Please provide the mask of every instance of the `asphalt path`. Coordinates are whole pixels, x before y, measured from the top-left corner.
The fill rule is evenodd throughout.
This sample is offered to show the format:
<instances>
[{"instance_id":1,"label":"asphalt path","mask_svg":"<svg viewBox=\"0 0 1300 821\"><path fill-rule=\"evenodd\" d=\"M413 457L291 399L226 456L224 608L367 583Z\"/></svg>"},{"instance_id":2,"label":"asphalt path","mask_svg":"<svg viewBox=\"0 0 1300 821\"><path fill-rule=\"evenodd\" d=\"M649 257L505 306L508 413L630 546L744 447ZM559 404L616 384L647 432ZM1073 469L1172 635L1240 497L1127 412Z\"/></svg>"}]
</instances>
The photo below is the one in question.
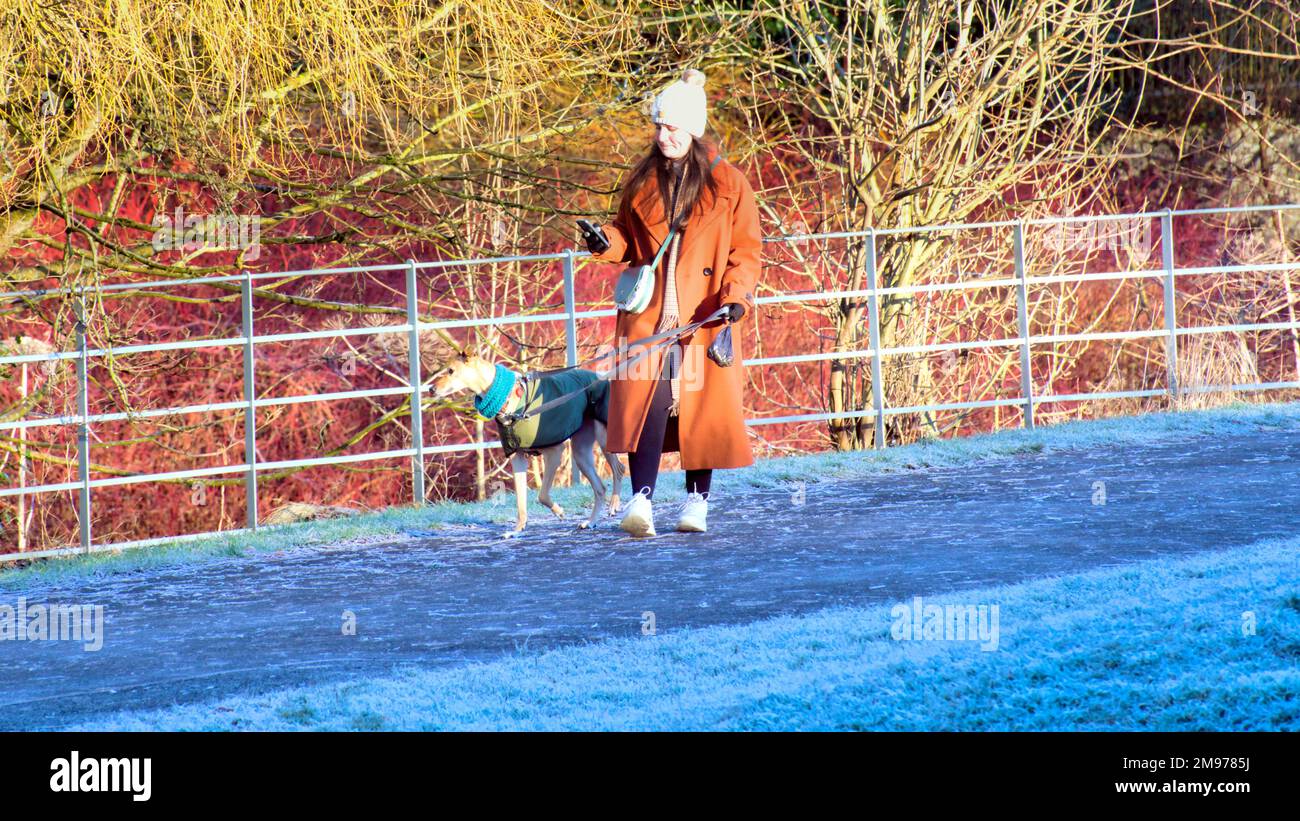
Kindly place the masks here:
<instances>
[{"instance_id":1,"label":"asphalt path","mask_svg":"<svg viewBox=\"0 0 1300 821\"><path fill-rule=\"evenodd\" d=\"M386 674L403 665L427 667L491 660L516 652L639 634L651 617L658 632L810 612L832 605L867 605L1224 548L1300 532L1300 427L1245 427L1242 433L1131 446L1038 454L739 494L721 494L710 500L709 533L674 533L676 504L656 503L657 538L633 539L611 517L591 532L576 529L581 510L561 522L534 503L525 535L503 540L501 523L484 522L413 533L393 543L289 550L92 578L73 578L0 594L0 605L90 604L104 606L103 646L93 651L74 641L0 640L0 729L55 729L125 709L162 707L301 685Z\"/></svg>"}]
</instances>

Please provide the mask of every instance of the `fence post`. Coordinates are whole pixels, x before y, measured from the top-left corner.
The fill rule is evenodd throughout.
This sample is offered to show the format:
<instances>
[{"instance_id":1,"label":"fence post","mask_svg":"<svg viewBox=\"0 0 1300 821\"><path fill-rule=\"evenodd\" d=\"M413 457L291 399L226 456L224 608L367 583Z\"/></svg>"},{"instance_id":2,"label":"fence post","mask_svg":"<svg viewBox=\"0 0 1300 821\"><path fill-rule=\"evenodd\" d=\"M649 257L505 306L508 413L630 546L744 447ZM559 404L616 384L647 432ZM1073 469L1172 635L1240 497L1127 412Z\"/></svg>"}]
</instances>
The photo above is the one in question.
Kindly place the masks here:
<instances>
[{"instance_id":1,"label":"fence post","mask_svg":"<svg viewBox=\"0 0 1300 821\"><path fill-rule=\"evenodd\" d=\"M1161 217L1162 262L1164 269L1164 304L1165 324L1167 332L1167 381L1171 405L1176 408L1178 404L1177 359L1177 335L1173 236L1172 213L1167 207Z\"/></svg>"},{"instance_id":2,"label":"fence post","mask_svg":"<svg viewBox=\"0 0 1300 821\"><path fill-rule=\"evenodd\" d=\"M877 286L876 236L872 227L868 229L868 239L866 259L866 271L869 291L868 298L869 342L872 354L872 387L876 449L883 449L888 446L885 437L883 392L880 347L880 319Z\"/></svg>"},{"instance_id":3,"label":"fence post","mask_svg":"<svg viewBox=\"0 0 1300 821\"><path fill-rule=\"evenodd\" d=\"M20 492L17 499L17 549L20 553L26 551L26 532L27 528L26 499L25 494ZM27 428L23 427L18 429L19 440L20 444L17 465L20 491L26 488L27 458ZM20 397L24 406L28 397L28 366L24 362L21 367ZM1300 356L1296 364L1300 368Z\"/></svg>"},{"instance_id":4,"label":"fence post","mask_svg":"<svg viewBox=\"0 0 1300 821\"><path fill-rule=\"evenodd\" d=\"M78 426L77 445L79 482L78 512L81 548L86 553L90 552L92 543L91 520L91 497L89 481L89 469L88 376L87 329L84 284L79 289L77 304L76 339L79 356L77 362L77 402L80 421Z\"/></svg>"},{"instance_id":5,"label":"fence post","mask_svg":"<svg viewBox=\"0 0 1300 821\"><path fill-rule=\"evenodd\" d=\"M412 458L413 482L413 492L416 504L422 506L426 504L424 465L425 458L422 419L422 372L419 343L419 322L417 272L415 259L408 259L406 275L407 307L407 321L410 326L408 345L409 380L412 389L411 404L411 433L414 451Z\"/></svg>"},{"instance_id":6,"label":"fence post","mask_svg":"<svg viewBox=\"0 0 1300 821\"><path fill-rule=\"evenodd\" d=\"M246 405L244 413L246 465L245 483L246 491L246 527L255 531L258 526L258 488L256 466L256 430L254 336L252 301L252 280L250 271L244 271L244 278L241 285L242 324L245 341L243 351L243 386Z\"/></svg>"},{"instance_id":7,"label":"fence post","mask_svg":"<svg viewBox=\"0 0 1300 821\"><path fill-rule=\"evenodd\" d=\"M563 260L563 283L566 318L566 365L572 367L578 364L577 354L576 309L576 301L574 289L574 263L573 248L567 248Z\"/></svg>"},{"instance_id":8,"label":"fence post","mask_svg":"<svg viewBox=\"0 0 1300 821\"><path fill-rule=\"evenodd\" d=\"M1024 399L1024 427L1032 429L1034 425L1034 403L1029 335L1026 269L1024 249L1023 222L1017 219L1014 229L1014 258L1018 298L1018 320L1020 341L1021 386Z\"/></svg>"}]
</instances>

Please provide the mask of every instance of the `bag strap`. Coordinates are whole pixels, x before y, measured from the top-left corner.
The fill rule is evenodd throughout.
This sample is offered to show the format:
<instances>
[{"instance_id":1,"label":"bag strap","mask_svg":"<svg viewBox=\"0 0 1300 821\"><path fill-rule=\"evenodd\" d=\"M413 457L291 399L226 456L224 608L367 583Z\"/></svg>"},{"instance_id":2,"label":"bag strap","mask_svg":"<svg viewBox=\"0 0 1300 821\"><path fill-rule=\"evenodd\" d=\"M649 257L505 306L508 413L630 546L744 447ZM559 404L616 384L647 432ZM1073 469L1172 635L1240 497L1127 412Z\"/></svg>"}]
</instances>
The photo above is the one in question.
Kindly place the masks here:
<instances>
[{"instance_id":1,"label":"bag strap","mask_svg":"<svg viewBox=\"0 0 1300 821\"><path fill-rule=\"evenodd\" d=\"M656 269L664 252L672 238L675 228L671 223L676 221L670 218L670 231L662 244L650 266ZM722 157L720 152L715 158L710 166L710 174Z\"/></svg>"}]
</instances>

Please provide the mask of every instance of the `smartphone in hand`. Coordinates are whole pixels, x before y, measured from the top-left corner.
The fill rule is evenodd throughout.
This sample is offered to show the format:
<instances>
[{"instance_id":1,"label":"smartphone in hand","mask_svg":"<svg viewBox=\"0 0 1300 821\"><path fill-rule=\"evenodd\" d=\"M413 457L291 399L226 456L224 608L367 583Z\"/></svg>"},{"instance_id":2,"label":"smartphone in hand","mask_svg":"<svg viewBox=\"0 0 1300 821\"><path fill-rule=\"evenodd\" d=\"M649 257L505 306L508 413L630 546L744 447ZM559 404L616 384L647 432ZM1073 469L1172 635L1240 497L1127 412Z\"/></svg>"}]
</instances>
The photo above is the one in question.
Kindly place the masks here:
<instances>
[{"instance_id":1,"label":"smartphone in hand","mask_svg":"<svg viewBox=\"0 0 1300 821\"><path fill-rule=\"evenodd\" d=\"M610 247L610 243L600 227L591 221L584 219L576 220L590 251L597 254L602 253Z\"/></svg>"}]
</instances>

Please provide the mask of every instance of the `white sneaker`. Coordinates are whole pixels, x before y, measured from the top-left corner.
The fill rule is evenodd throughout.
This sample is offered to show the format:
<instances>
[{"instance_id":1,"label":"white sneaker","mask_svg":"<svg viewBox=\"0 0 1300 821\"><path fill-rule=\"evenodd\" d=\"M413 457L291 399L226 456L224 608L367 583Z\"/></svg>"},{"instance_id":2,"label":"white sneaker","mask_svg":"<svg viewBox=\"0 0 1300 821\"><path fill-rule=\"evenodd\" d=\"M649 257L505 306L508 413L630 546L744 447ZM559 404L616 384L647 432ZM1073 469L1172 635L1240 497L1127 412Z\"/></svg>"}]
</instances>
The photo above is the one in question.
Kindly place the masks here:
<instances>
[{"instance_id":1,"label":"white sneaker","mask_svg":"<svg viewBox=\"0 0 1300 821\"><path fill-rule=\"evenodd\" d=\"M706 532L706 520L708 503L706 498L701 493L691 492L682 506L677 527L677 531Z\"/></svg>"},{"instance_id":2,"label":"white sneaker","mask_svg":"<svg viewBox=\"0 0 1300 821\"><path fill-rule=\"evenodd\" d=\"M639 491L630 498L620 524L621 528L635 536L657 536L654 526L651 501L645 493Z\"/></svg>"}]
</instances>

